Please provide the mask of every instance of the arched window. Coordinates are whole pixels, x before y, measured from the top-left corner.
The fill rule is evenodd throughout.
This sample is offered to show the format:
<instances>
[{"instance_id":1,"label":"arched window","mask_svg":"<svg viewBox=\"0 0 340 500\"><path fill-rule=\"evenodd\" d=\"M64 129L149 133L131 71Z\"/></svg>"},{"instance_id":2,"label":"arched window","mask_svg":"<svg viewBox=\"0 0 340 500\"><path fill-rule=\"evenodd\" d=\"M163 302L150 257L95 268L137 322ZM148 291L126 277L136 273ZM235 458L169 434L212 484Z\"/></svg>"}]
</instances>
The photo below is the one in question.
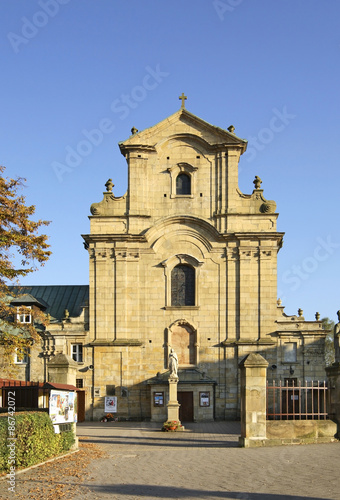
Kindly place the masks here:
<instances>
[{"instance_id":1,"label":"arched window","mask_svg":"<svg viewBox=\"0 0 340 500\"><path fill-rule=\"evenodd\" d=\"M191 193L191 180L190 176L184 173L181 173L177 176L176 181L176 194L179 195L190 195Z\"/></svg>"},{"instance_id":2,"label":"arched window","mask_svg":"<svg viewBox=\"0 0 340 500\"><path fill-rule=\"evenodd\" d=\"M172 269L171 276L171 305L176 307L177 306L195 306L195 270L191 266L184 264L179 264Z\"/></svg>"}]
</instances>

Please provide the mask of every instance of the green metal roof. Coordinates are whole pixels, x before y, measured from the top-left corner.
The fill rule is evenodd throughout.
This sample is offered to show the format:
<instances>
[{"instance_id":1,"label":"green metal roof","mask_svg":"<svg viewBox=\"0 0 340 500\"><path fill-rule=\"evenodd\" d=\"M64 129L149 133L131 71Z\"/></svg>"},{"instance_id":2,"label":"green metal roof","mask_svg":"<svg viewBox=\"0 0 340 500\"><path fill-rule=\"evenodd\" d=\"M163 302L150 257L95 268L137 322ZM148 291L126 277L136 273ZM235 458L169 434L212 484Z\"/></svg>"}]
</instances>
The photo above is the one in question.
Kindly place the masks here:
<instances>
[{"instance_id":1,"label":"green metal roof","mask_svg":"<svg viewBox=\"0 0 340 500\"><path fill-rule=\"evenodd\" d=\"M89 297L89 285L48 285L46 286L38 285L36 286L10 287L10 290L14 292L15 297L14 301L19 304L21 295L25 303L28 294L47 307L46 308L45 313L50 314L52 318L59 320L63 319L65 309L68 309L70 317L76 317L80 315L83 306L88 305Z\"/></svg>"}]
</instances>

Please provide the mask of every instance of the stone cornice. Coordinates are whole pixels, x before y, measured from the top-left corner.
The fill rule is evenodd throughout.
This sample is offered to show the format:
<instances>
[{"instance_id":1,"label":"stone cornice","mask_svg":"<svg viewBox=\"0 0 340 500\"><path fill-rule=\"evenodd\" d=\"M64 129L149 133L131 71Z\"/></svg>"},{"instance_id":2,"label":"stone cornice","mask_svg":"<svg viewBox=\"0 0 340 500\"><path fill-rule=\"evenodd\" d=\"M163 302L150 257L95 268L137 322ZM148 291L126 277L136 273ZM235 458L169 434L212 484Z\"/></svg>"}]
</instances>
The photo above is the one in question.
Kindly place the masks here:
<instances>
[{"instance_id":1,"label":"stone cornice","mask_svg":"<svg viewBox=\"0 0 340 500\"><path fill-rule=\"evenodd\" d=\"M111 340L102 339L98 339L89 343L89 345L93 347L104 346L141 346L145 343L137 339L117 339L110 341Z\"/></svg>"},{"instance_id":2,"label":"stone cornice","mask_svg":"<svg viewBox=\"0 0 340 500\"><path fill-rule=\"evenodd\" d=\"M272 340L266 339L260 339L256 340L250 339L235 340L231 339L232 340L225 340L221 342L221 346L226 347L232 347L242 345L248 345L265 346L276 345L276 342Z\"/></svg>"},{"instance_id":3,"label":"stone cornice","mask_svg":"<svg viewBox=\"0 0 340 500\"><path fill-rule=\"evenodd\" d=\"M123 143L119 143L119 147L122 154L125 155L128 153L137 151L140 152L147 152L156 153L156 149L154 145L133 144L126 145Z\"/></svg>"},{"instance_id":4,"label":"stone cornice","mask_svg":"<svg viewBox=\"0 0 340 500\"><path fill-rule=\"evenodd\" d=\"M103 242L106 243L118 241L132 243L136 242L145 243L147 241L144 235L129 234L127 233L125 234L93 234L81 235L87 244Z\"/></svg>"},{"instance_id":5,"label":"stone cornice","mask_svg":"<svg viewBox=\"0 0 340 500\"><path fill-rule=\"evenodd\" d=\"M293 323L288 324L286 323L281 325L288 329L277 330L271 333L271 335L276 336L280 338L296 336L307 337L307 336L314 337L316 336L321 337L327 337L327 331L322 329L317 329L318 322L308 322L309 324L305 326L305 322L298 321ZM309 325L309 328L314 326L315 329L311 330L312 329L307 329Z\"/></svg>"}]
</instances>

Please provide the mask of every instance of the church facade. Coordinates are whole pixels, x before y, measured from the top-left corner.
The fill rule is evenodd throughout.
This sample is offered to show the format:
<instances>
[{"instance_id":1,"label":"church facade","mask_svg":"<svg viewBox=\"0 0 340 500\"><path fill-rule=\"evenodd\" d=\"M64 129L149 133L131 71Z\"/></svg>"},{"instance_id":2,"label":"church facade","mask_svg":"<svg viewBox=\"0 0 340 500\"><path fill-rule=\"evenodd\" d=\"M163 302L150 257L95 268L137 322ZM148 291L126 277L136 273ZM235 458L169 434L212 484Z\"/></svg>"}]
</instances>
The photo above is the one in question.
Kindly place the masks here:
<instances>
[{"instance_id":1,"label":"church facade","mask_svg":"<svg viewBox=\"0 0 340 500\"><path fill-rule=\"evenodd\" d=\"M48 326L37 325L41 340L32 345L29 355L15 356L14 367L7 364L4 348L0 345L0 378L74 384L78 389L83 419L99 421L105 414L105 396L116 397L118 418L149 419L158 422L166 421L169 392L169 354L172 349L178 357L178 398L181 421L207 421L217 419L237 419L240 414L240 381L239 364L248 353L260 353L268 362L268 380L292 385L300 381L314 382L325 378L325 331L317 313L314 321L305 320L301 308L296 315L288 316L277 297L277 257L283 241L283 233L277 231L276 203L265 198L261 180L256 176L251 194L243 194L238 187L238 166L248 142L236 136L233 125L226 130L211 125L188 111L183 104L177 112L154 126L141 132L132 128L132 135L119 146L128 166L128 188L125 196L115 197L111 178L106 182L103 200L91 205L90 233L82 236L89 254L89 285L23 287L12 301L15 327L19 335L21 323L33 322L36 307L48 316Z\"/></svg>"},{"instance_id":2,"label":"church facade","mask_svg":"<svg viewBox=\"0 0 340 500\"><path fill-rule=\"evenodd\" d=\"M265 198L260 179L256 175L252 194L243 194L238 187L238 168L241 155L246 151L247 141L238 138L232 125L226 130L211 125L188 111L182 102L180 110L151 128L139 132L134 128L130 137L118 145L128 165L128 190L124 196L115 197L112 180L108 179L102 201L91 205L90 233L83 236L89 255L90 276L89 287L89 328L83 343L84 361L92 370L82 368L86 395L87 419L97 420L103 416L104 396L117 396L117 416L133 419L148 419L161 422L165 421L168 392L168 359L171 348L177 353L179 368L178 398L181 421L206 421L216 419L236 419L240 415L238 364L247 353L258 352L269 362L268 379L279 381L324 379L324 340L326 334L319 319L306 322L300 309L297 315L287 316L277 296L277 257L283 241L283 233L277 231L276 203Z\"/></svg>"}]
</instances>

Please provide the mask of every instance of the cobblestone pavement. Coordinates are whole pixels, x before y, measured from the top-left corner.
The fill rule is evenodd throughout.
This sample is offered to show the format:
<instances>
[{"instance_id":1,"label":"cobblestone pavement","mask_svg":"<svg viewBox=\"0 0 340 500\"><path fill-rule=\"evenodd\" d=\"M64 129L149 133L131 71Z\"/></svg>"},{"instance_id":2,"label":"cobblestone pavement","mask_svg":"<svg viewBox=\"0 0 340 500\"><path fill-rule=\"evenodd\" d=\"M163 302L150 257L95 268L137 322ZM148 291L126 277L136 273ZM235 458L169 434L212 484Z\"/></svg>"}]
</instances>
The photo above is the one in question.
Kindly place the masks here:
<instances>
[{"instance_id":1,"label":"cobblestone pavement","mask_svg":"<svg viewBox=\"0 0 340 500\"><path fill-rule=\"evenodd\" d=\"M100 458L94 458L88 466L84 478L75 491L67 500L110 499L124 500L165 499L203 500L210 499L269 500L299 500L306 499L329 500L340 500L339 472L340 456L340 443L244 449L238 447L239 423L221 422L198 424L186 424L186 432L170 433L160 432L160 425L151 423L113 423L86 422L78 425L78 435L86 438L86 442L98 446L105 454ZM52 477L56 484L62 482L63 478ZM33 475L31 471L19 476Z\"/></svg>"}]
</instances>

